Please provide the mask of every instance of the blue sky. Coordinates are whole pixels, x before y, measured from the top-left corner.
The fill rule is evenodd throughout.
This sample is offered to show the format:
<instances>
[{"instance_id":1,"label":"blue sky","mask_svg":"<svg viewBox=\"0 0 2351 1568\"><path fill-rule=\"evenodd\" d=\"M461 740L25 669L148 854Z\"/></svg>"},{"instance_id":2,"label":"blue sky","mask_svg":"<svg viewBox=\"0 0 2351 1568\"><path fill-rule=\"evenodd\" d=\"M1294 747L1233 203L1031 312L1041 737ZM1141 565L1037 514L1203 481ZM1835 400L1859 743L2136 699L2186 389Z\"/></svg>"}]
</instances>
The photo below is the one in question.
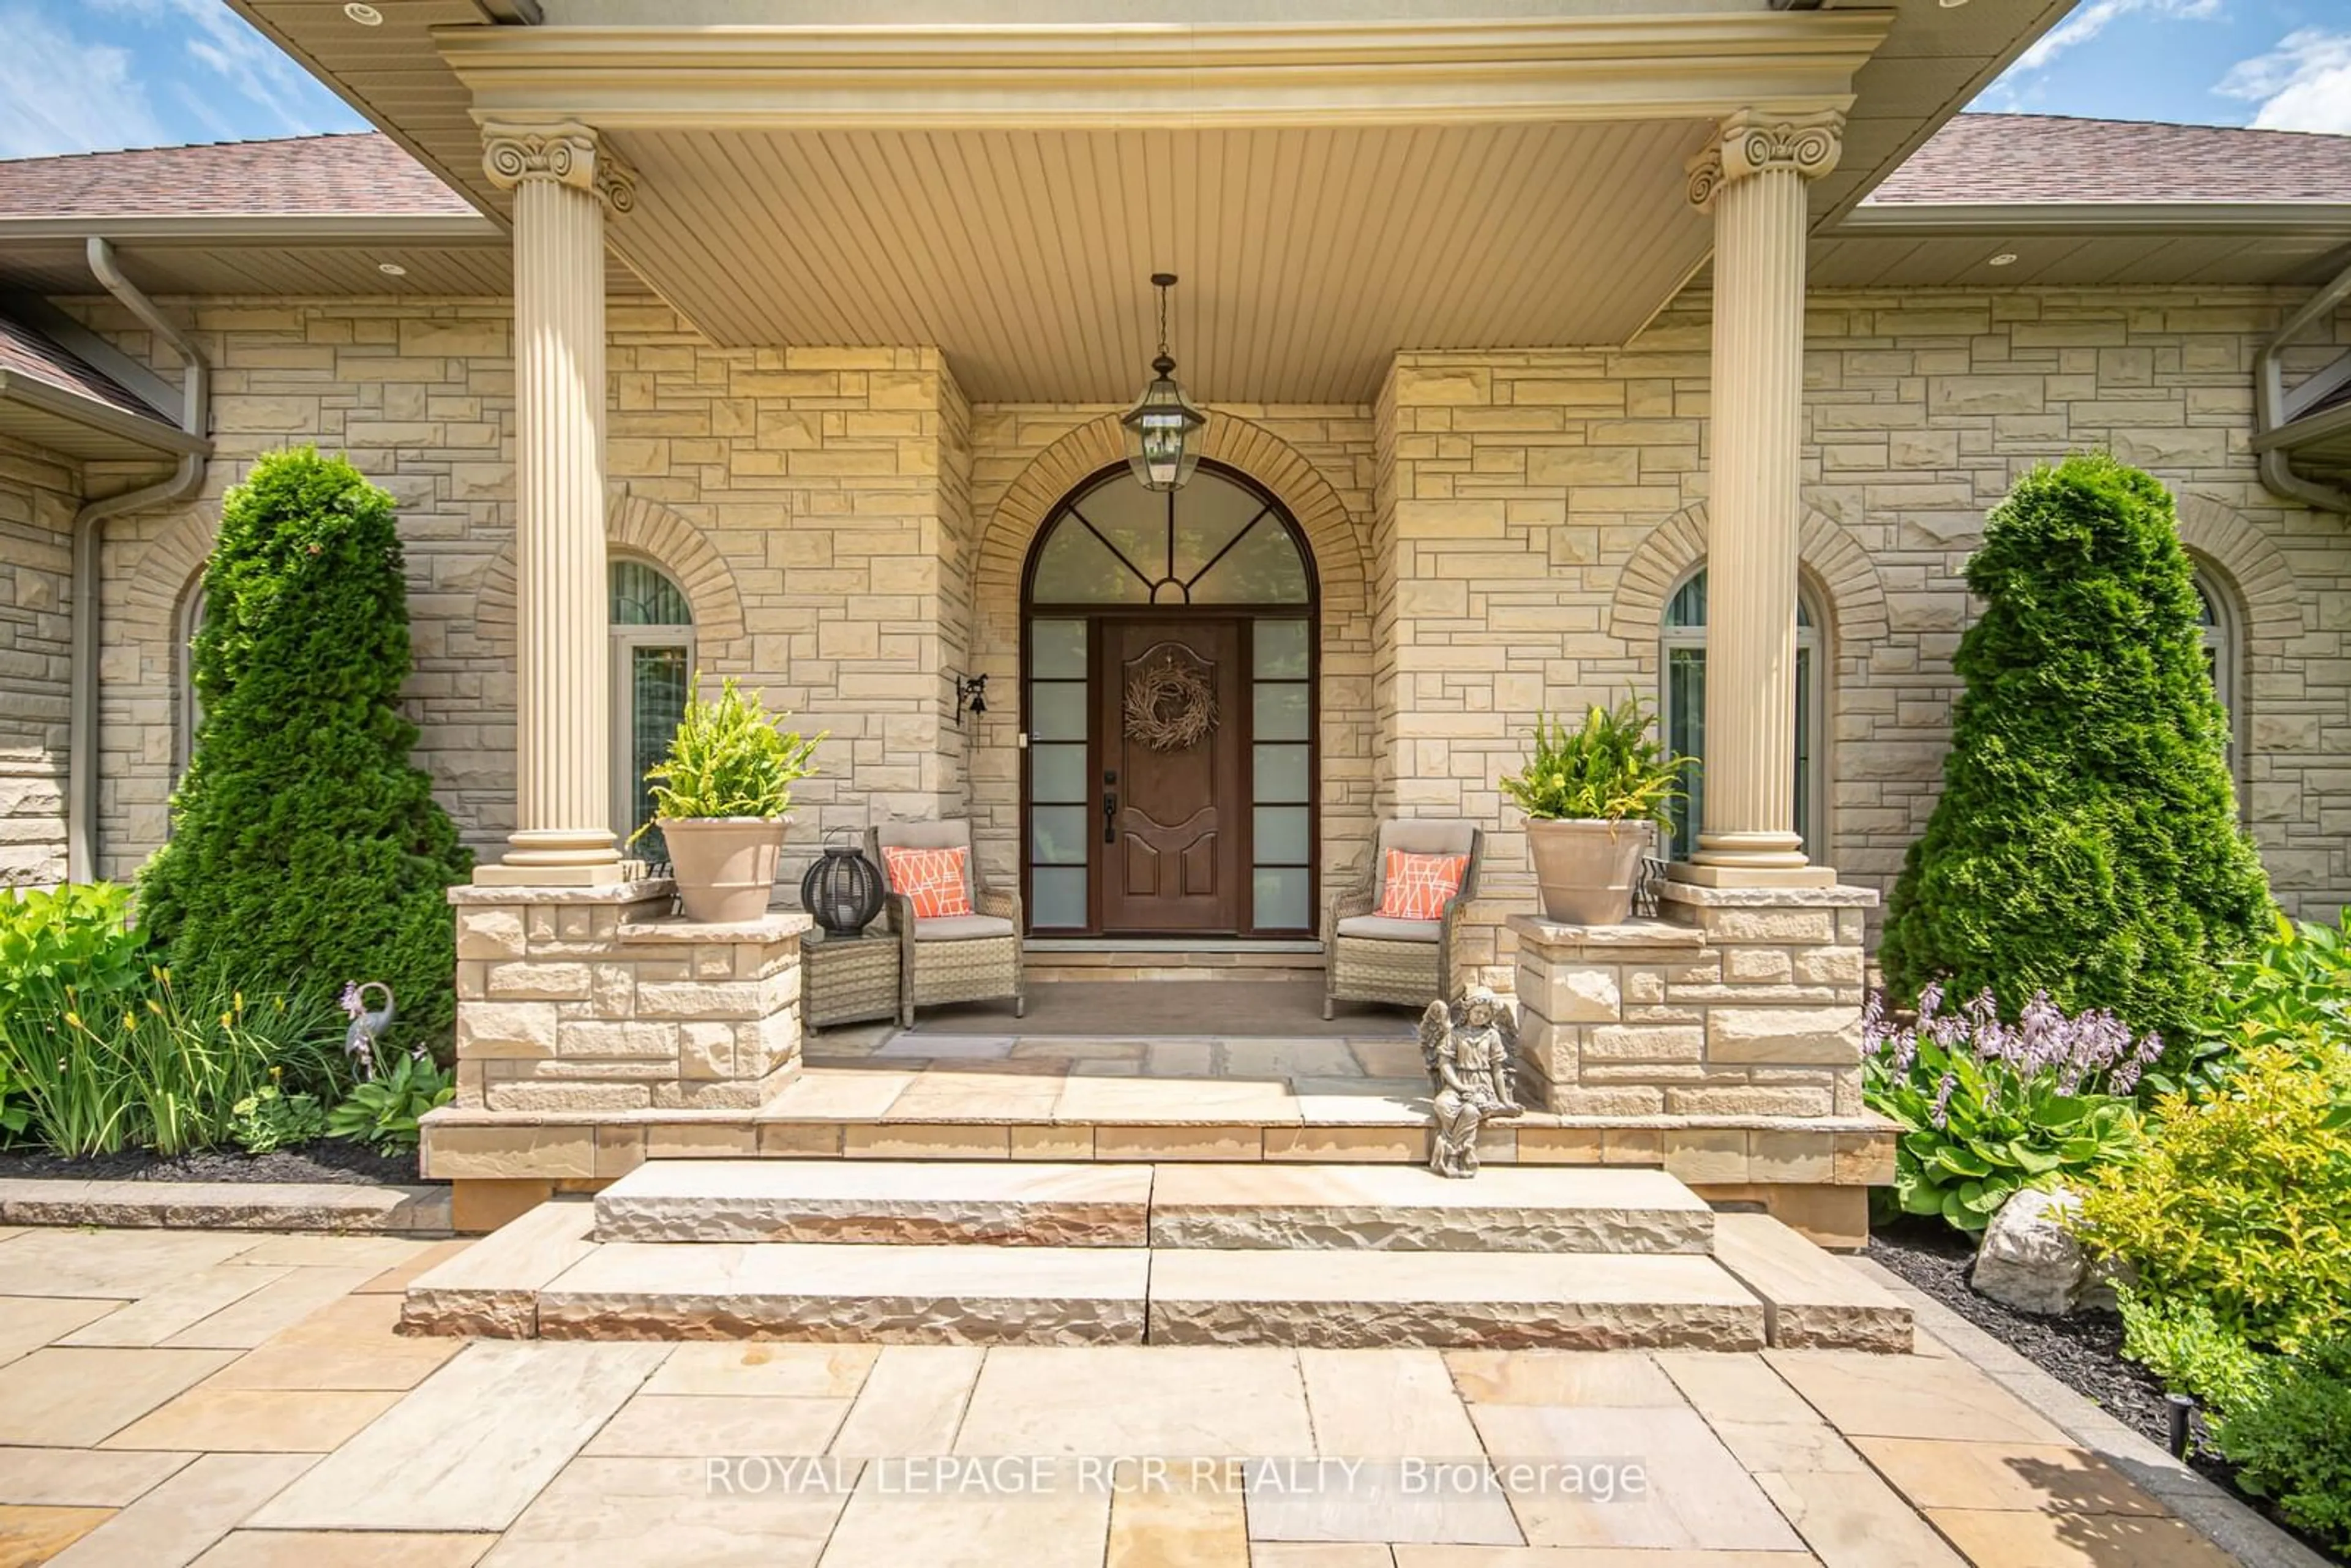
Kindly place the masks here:
<instances>
[{"instance_id":1,"label":"blue sky","mask_svg":"<svg viewBox=\"0 0 2351 1568\"><path fill-rule=\"evenodd\" d=\"M0 157L360 129L361 120L217 0L0 0ZM2083 0L2074 12L1982 96L1977 109L2351 132L2351 5L2345 0Z\"/></svg>"}]
</instances>

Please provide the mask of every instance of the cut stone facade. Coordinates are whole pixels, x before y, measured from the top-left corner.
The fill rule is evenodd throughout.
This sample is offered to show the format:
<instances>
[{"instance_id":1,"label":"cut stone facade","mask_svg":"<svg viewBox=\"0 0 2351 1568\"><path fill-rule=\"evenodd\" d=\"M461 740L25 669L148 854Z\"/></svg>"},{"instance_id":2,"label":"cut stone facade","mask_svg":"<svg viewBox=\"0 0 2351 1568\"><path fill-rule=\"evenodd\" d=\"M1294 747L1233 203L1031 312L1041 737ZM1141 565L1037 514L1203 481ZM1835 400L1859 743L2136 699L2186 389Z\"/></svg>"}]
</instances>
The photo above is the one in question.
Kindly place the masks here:
<instances>
[{"instance_id":1,"label":"cut stone facade","mask_svg":"<svg viewBox=\"0 0 2351 1568\"><path fill-rule=\"evenodd\" d=\"M1956 684L1949 660L1971 610L1960 574L1987 510L2029 465L2094 446L2150 467L2181 497L2182 535L2233 602L2246 808L2283 903L2316 917L2350 900L2351 664L2343 645L2351 584L2340 519L2280 502L2259 486L2250 449L2252 358L2294 298L2280 290L1817 291L1808 335L1803 560L1825 642L1827 790L1819 855L1849 883L1885 891L1933 806ZM1378 814L1468 815L1490 830L1465 967L1507 986L1515 963L1506 916L1532 906L1522 831L1497 789L1535 716L1656 689L1660 606L1703 554L1708 356L1707 300L1688 296L1623 350L1401 354L1371 407L1217 408L1208 450L1276 491L1308 533L1322 594L1322 894L1358 863ZM736 674L830 737L799 798L789 877L831 827L969 811L990 875L1007 878L1018 861L1019 582L1029 543L1061 494L1120 455L1105 408L969 405L937 352L919 348L718 350L641 296L611 306L611 542L664 566L688 591L705 678ZM298 440L341 450L398 498L408 551L419 756L476 852L496 855L513 812L512 345L505 301L365 299L174 301L215 363L216 459L197 502L110 522L104 553L101 870L127 877L163 837L179 718L179 621L227 487L260 452ZM64 519L88 476L20 453L0 465L0 516L14 576L0 575L0 662L42 673L6 692L6 758L56 752L63 686ZM154 363L148 337L108 302L80 311L130 353ZM987 715L954 724L954 675L991 675ZM2319 359L2351 342L2349 315L2309 349Z\"/></svg>"},{"instance_id":2,"label":"cut stone facade","mask_svg":"<svg viewBox=\"0 0 2351 1568\"><path fill-rule=\"evenodd\" d=\"M800 939L811 924L805 915L774 913L757 922L720 925L668 918L674 884L652 880L587 889L457 887L449 895L456 909L456 1104L463 1109L506 1113L753 1109L764 1103L797 1073L801 1057Z\"/></svg>"},{"instance_id":3,"label":"cut stone facade","mask_svg":"<svg viewBox=\"0 0 2351 1568\"><path fill-rule=\"evenodd\" d=\"M0 886L46 886L64 881L67 873L66 780L68 727L72 522L82 497L79 466L42 450L0 437Z\"/></svg>"}]
</instances>

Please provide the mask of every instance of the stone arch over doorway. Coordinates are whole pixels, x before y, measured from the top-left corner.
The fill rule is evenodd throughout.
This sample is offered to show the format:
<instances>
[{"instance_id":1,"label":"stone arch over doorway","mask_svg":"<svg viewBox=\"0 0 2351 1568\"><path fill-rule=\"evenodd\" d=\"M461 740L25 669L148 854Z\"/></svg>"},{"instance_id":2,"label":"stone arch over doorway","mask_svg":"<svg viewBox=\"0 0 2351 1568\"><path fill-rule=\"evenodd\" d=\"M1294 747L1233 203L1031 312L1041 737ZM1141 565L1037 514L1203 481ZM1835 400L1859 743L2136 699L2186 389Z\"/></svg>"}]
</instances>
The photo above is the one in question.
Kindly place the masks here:
<instances>
[{"instance_id":1,"label":"stone arch over doorway","mask_svg":"<svg viewBox=\"0 0 2351 1568\"><path fill-rule=\"evenodd\" d=\"M1373 625L1366 525L1312 460L1267 426L1242 416L1213 411L1201 454L1268 490L1294 521L1311 554L1320 593L1320 872L1324 891L1335 890L1366 861L1373 832ZM1022 580L1030 548L1064 497L1104 469L1124 462L1123 435L1113 411L1071 427L1026 461L995 504L979 518L972 579L973 637L969 673L988 676L988 712L970 725L970 797L976 845L991 878L1017 879L1019 866Z\"/></svg>"}]
</instances>

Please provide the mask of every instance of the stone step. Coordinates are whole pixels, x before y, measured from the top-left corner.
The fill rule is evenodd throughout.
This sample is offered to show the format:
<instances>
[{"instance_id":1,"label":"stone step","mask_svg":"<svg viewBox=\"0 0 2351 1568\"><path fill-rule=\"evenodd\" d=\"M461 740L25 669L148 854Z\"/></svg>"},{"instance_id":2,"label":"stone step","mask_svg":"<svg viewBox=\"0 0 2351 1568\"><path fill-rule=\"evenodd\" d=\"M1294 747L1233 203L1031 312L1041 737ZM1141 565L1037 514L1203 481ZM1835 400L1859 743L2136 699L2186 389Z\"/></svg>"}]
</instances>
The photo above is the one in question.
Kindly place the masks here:
<instances>
[{"instance_id":1,"label":"stone step","mask_svg":"<svg viewBox=\"0 0 2351 1568\"><path fill-rule=\"evenodd\" d=\"M590 1340L782 1339L828 1342L1066 1344L1140 1343L1144 1337L1150 1254L1139 1248L906 1246L778 1242L741 1244L606 1242L538 1290L536 1321L540 1338Z\"/></svg>"},{"instance_id":2,"label":"stone step","mask_svg":"<svg viewBox=\"0 0 2351 1568\"><path fill-rule=\"evenodd\" d=\"M643 1164L596 1196L596 1239L602 1241L810 1242L1140 1248L1144 1245L1153 1172L1146 1165L970 1162L664 1160Z\"/></svg>"},{"instance_id":3,"label":"stone step","mask_svg":"<svg viewBox=\"0 0 2351 1568\"><path fill-rule=\"evenodd\" d=\"M1502 1348L1757 1350L1766 1343L1766 1307L1711 1259L1691 1256L1307 1250L1186 1250L1153 1251L1148 1335L1153 1343L1285 1345L1328 1348L1415 1346Z\"/></svg>"},{"instance_id":4,"label":"stone step","mask_svg":"<svg viewBox=\"0 0 2351 1568\"><path fill-rule=\"evenodd\" d=\"M1489 1166L1470 1180L1449 1179L1414 1166L1295 1165L1270 1166L1165 1165L1156 1167L1151 1188L1150 1244L1158 1249L1363 1249L1401 1251L1705 1254L1712 1242L1714 1217L1708 1205L1677 1179L1657 1169Z\"/></svg>"},{"instance_id":5,"label":"stone step","mask_svg":"<svg viewBox=\"0 0 2351 1568\"><path fill-rule=\"evenodd\" d=\"M1907 1353L1914 1348L1912 1310L1877 1282L1766 1214L1726 1213L1717 1218L1715 1260L1765 1302L1770 1343L1776 1348L1823 1348Z\"/></svg>"}]
</instances>

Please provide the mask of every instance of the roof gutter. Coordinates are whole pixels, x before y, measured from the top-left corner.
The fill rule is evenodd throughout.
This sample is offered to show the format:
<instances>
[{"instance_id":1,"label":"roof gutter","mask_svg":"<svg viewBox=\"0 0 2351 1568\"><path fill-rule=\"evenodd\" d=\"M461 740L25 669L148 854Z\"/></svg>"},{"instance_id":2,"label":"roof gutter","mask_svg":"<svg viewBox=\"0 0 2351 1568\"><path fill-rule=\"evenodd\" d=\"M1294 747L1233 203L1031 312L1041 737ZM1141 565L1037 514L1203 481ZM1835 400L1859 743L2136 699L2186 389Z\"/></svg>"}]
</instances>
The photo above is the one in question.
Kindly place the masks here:
<instances>
[{"instance_id":1,"label":"roof gutter","mask_svg":"<svg viewBox=\"0 0 2351 1568\"><path fill-rule=\"evenodd\" d=\"M2257 419L2258 470L2262 482L2273 493L2325 510L2351 515L2351 492L2295 474L2288 448L2283 444L2262 444L2262 440L2289 423L2294 416L2283 382L2282 351L2294 338L2314 324L2325 320L2351 297L2351 267L2346 268L2291 314L2257 354L2253 371Z\"/></svg>"},{"instance_id":2,"label":"roof gutter","mask_svg":"<svg viewBox=\"0 0 2351 1568\"><path fill-rule=\"evenodd\" d=\"M201 489L207 468L207 447L183 453L172 476L154 484L87 504L78 510L73 523L68 825L69 881L89 882L97 875L99 781L96 750L99 716L99 584L104 524L110 518L145 507L182 501ZM103 287L179 355L184 368L179 423L187 435L204 442L209 428L210 366L192 343L119 268L110 242L93 235L87 239L86 255L90 269Z\"/></svg>"}]
</instances>

